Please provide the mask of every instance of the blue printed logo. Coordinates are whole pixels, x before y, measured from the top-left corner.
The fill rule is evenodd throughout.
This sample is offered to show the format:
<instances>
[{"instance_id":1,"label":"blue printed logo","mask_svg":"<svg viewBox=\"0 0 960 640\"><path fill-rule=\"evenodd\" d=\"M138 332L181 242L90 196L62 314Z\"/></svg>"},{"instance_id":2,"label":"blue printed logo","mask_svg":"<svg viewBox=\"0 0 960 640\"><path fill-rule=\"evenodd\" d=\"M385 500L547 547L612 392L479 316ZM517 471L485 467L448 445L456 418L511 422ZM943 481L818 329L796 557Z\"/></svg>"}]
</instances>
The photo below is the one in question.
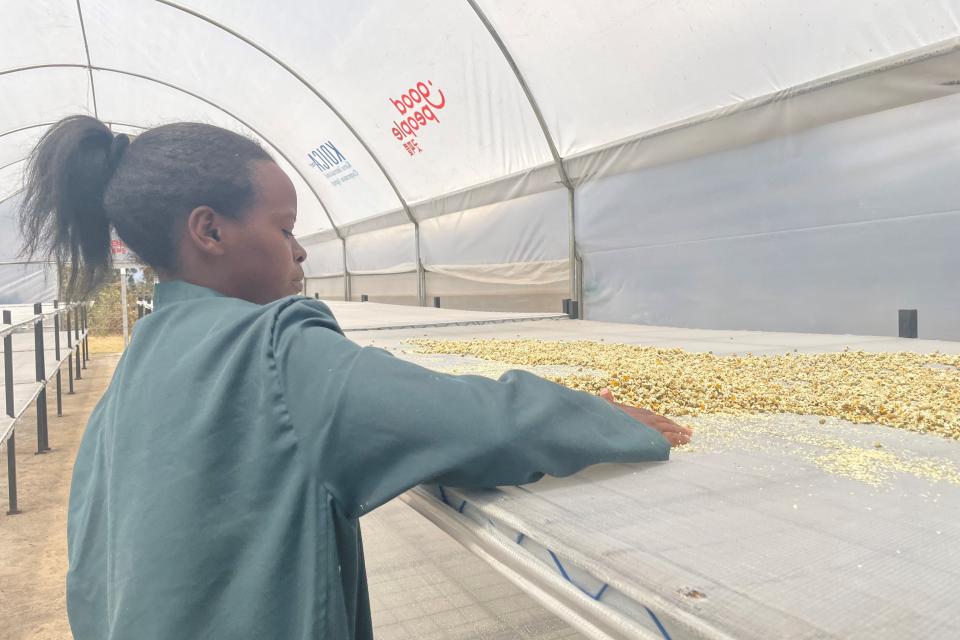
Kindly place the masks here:
<instances>
[{"instance_id":1,"label":"blue printed logo","mask_svg":"<svg viewBox=\"0 0 960 640\"><path fill-rule=\"evenodd\" d=\"M359 176L358 172L333 143L329 140L309 152L308 159L310 165L321 171L333 186L338 186Z\"/></svg>"}]
</instances>

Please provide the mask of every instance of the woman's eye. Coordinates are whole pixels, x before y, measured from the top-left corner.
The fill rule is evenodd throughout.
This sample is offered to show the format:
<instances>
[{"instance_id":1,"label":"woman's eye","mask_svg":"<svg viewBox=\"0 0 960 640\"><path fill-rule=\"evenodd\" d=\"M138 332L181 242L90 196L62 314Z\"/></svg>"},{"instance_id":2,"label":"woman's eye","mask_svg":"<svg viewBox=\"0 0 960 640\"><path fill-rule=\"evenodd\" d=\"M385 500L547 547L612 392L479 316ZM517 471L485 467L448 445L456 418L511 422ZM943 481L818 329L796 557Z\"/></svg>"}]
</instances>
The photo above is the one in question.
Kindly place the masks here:
<instances>
[{"instance_id":1,"label":"woman's eye","mask_svg":"<svg viewBox=\"0 0 960 640\"><path fill-rule=\"evenodd\" d=\"M283 233L287 236L292 238L294 235L292 231L287 229L283 229Z\"/></svg>"}]
</instances>

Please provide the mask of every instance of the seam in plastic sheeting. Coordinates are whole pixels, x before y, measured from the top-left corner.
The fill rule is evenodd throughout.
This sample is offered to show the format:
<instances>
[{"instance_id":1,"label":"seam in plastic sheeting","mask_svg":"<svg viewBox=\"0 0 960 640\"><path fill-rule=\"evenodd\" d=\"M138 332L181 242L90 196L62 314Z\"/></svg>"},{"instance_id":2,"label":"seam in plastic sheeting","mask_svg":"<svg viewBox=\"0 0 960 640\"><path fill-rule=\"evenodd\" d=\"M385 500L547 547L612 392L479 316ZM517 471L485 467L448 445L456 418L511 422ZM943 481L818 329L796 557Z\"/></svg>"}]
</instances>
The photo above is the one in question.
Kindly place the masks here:
<instances>
[{"instance_id":1,"label":"seam in plastic sheeting","mask_svg":"<svg viewBox=\"0 0 960 640\"><path fill-rule=\"evenodd\" d=\"M461 265L425 265L425 270L429 273L434 273L476 282L492 284L541 286L566 283L568 274L568 263L564 260L497 264Z\"/></svg>"}]
</instances>

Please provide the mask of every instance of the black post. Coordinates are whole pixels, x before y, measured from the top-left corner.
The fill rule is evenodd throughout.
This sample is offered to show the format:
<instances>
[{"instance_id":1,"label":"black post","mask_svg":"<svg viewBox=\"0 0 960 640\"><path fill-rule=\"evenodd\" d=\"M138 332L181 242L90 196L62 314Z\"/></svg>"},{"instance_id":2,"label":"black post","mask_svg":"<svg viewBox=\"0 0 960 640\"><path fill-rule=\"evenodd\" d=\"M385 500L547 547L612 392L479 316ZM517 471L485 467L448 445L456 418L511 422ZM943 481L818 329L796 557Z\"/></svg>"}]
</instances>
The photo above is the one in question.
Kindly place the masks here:
<instances>
[{"instance_id":1,"label":"black post","mask_svg":"<svg viewBox=\"0 0 960 640\"><path fill-rule=\"evenodd\" d=\"M361 302L368 302L369 298L367 294L361 294Z\"/></svg>"},{"instance_id":2,"label":"black post","mask_svg":"<svg viewBox=\"0 0 960 640\"><path fill-rule=\"evenodd\" d=\"M137 301L137 314L138 320L143 318L144 313L144 301L143 297L138 296Z\"/></svg>"},{"instance_id":3,"label":"black post","mask_svg":"<svg viewBox=\"0 0 960 640\"><path fill-rule=\"evenodd\" d=\"M8 496L9 508L6 515L15 515L20 513L17 503L16 461L15 442L15 433L11 433L6 443L7 447L8 471Z\"/></svg>"},{"instance_id":4,"label":"black post","mask_svg":"<svg viewBox=\"0 0 960 640\"><path fill-rule=\"evenodd\" d=\"M75 306L74 309L74 327L76 347L75 362L76 366L75 373L75 378L78 380L82 379L81 367L82 345L82 341L80 335L80 329L81 325L79 307Z\"/></svg>"},{"instance_id":5,"label":"black post","mask_svg":"<svg viewBox=\"0 0 960 640\"><path fill-rule=\"evenodd\" d=\"M571 299L563 299L562 302L562 313L569 316L570 312L570 305Z\"/></svg>"},{"instance_id":6,"label":"black post","mask_svg":"<svg viewBox=\"0 0 960 640\"><path fill-rule=\"evenodd\" d=\"M571 300L570 303L569 317L572 319L579 319L579 301L575 300Z\"/></svg>"},{"instance_id":7,"label":"black post","mask_svg":"<svg viewBox=\"0 0 960 640\"><path fill-rule=\"evenodd\" d=\"M3 337L4 353L5 411L10 418L15 416L14 405L13 365L12 350L12 336L8 335ZM16 464L15 441L15 434L12 432L6 443L7 447L8 477L8 494L9 506L8 515L13 515L19 513L17 505ZM4 325L12 325L11 311L5 309L2 315Z\"/></svg>"},{"instance_id":8,"label":"black post","mask_svg":"<svg viewBox=\"0 0 960 640\"><path fill-rule=\"evenodd\" d=\"M83 368L86 369L89 358L89 335L87 317L87 309L85 305L81 307L81 312L83 324Z\"/></svg>"},{"instance_id":9,"label":"black post","mask_svg":"<svg viewBox=\"0 0 960 640\"><path fill-rule=\"evenodd\" d=\"M37 453L41 454L50 451L48 439L47 407L44 340L42 316L34 324L35 344L35 364L36 382L43 385L36 401L37 431ZM41 303L35 303L33 309L35 316L41 316L43 312Z\"/></svg>"},{"instance_id":10,"label":"black post","mask_svg":"<svg viewBox=\"0 0 960 640\"><path fill-rule=\"evenodd\" d=\"M433 300L433 306L436 308L440 308L440 297L436 296L435 296Z\"/></svg>"},{"instance_id":11,"label":"black post","mask_svg":"<svg viewBox=\"0 0 960 640\"><path fill-rule=\"evenodd\" d=\"M65 314L66 318L66 328L68 355L68 366L67 370L68 374L68 394L74 394L74 380L73 357L73 342L72 319L71 311L68 306Z\"/></svg>"},{"instance_id":12,"label":"black post","mask_svg":"<svg viewBox=\"0 0 960 640\"><path fill-rule=\"evenodd\" d=\"M918 338L918 311L915 309L906 310L902 308L899 312L899 337L904 338Z\"/></svg>"},{"instance_id":13,"label":"black post","mask_svg":"<svg viewBox=\"0 0 960 640\"><path fill-rule=\"evenodd\" d=\"M5 403L7 415L14 418L14 392L12 335L7 335L3 337L4 353L4 363ZM4 310L2 314L4 325L12 325L12 318L10 310Z\"/></svg>"},{"instance_id":14,"label":"black post","mask_svg":"<svg viewBox=\"0 0 960 640\"><path fill-rule=\"evenodd\" d=\"M62 382L61 359L60 332L61 328L60 323L60 314L58 301L54 300L54 309L58 311L54 314L54 326L55 356L57 368L56 375L56 396L57 416L62 418Z\"/></svg>"}]
</instances>

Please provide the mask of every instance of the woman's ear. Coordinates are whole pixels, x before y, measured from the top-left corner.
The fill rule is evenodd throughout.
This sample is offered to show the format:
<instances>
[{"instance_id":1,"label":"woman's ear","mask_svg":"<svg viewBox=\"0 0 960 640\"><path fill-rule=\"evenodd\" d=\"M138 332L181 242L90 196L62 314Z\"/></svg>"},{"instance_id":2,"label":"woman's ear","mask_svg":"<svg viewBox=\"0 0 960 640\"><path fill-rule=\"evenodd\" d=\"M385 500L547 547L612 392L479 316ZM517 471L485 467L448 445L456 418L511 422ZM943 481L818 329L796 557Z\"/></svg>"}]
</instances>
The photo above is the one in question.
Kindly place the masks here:
<instances>
[{"instance_id":1,"label":"woman's ear","mask_svg":"<svg viewBox=\"0 0 960 640\"><path fill-rule=\"evenodd\" d=\"M224 249L221 238L222 218L216 211L207 206L202 206L193 210L188 217L186 228L187 239L196 249L205 254L219 256L224 254Z\"/></svg>"}]
</instances>

